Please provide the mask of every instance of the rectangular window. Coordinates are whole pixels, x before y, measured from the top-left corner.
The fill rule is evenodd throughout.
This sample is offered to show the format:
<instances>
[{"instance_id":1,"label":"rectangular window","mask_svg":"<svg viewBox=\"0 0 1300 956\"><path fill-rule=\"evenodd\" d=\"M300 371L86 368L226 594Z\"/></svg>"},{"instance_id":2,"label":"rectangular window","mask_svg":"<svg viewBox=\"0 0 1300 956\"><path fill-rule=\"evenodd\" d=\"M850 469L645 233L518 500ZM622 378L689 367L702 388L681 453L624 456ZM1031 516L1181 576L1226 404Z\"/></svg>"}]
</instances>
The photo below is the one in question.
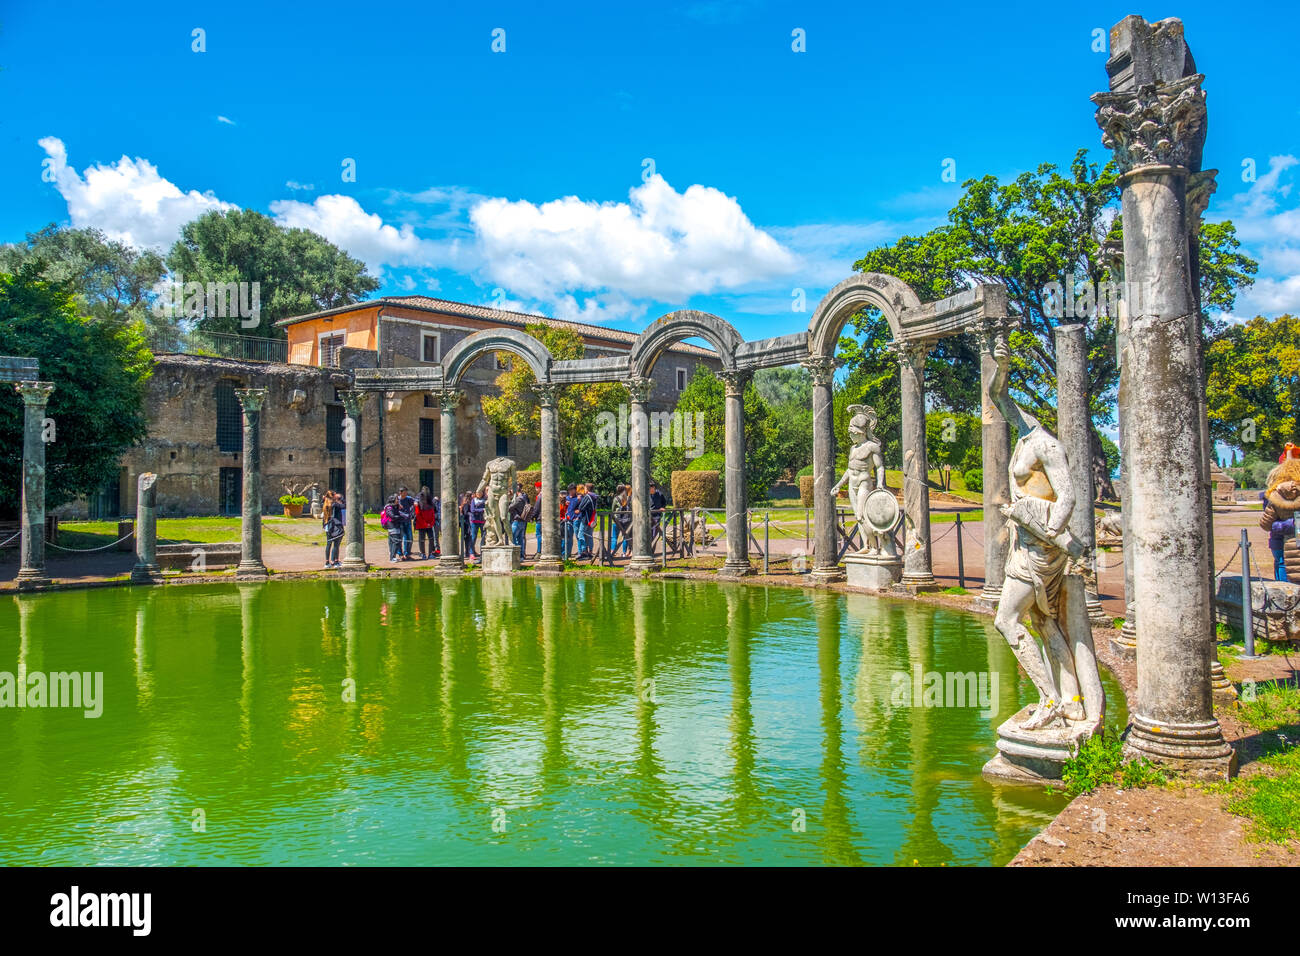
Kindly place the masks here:
<instances>
[{"instance_id":1,"label":"rectangular window","mask_svg":"<svg viewBox=\"0 0 1300 956\"><path fill-rule=\"evenodd\" d=\"M426 363L435 364L441 362L440 345L440 332L421 331L421 360Z\"/></svg>"},{"instance_id":2,"label":"rectangular window","mask_svg":"<svg viewBox=\"0 0 1300 956\"><path fill-rule=\"evenodd\" d=\"M507 371L511 369L511 356L505 353L496 353L496 368L499 370L503 370Z\"/></svg>"},{"instance_id":3,"label":"rectangular window","mask_svg":"<svg viewBox=\"0 0 1300 956\"><path fill-rule=\"evenodd\" d=\"M505 456L509 454L509 435L497 434L496 439L496 456Z\"/></svg>"},{"instance_id":4,"label":"rectangular window","mask_svg":"<svg viewBox=\"0 0 1300 956\"><path fill-rule=\"evenodd\" d=\"M326 443L327 451L334 453L343 453L345 449L343 438L344 407L340 405L329 404L325 405L326 413Z\"/></svg>"},{"instance_id":5,"label":"rectangular window","mask_svg":"<svg viewBox=\"0 0 1300 956\"><path fill-rule=\"evenodd\" d=\"M679 392L684 391L687 383L687 369L682 367L676 367L676 388Z\"/></svg>"},{"instance_id":6,"label":"rectangular window","mask_svg":"<svg viewBox=\"0 0 1300 956\"><path fill-rule=\"evenodd\" d=\"M216 439L218 450L224 453L238 453L242 451L243 428L243 417L240 403L235 393L235 383L224 379L215 385L216 421Z\"/></svg>"},{"instance_id":7,"label":"rectangular window","mask_svg":"<svg viewBox=\"0 0 1300 956\"><path fill-rule=\"evenodd\" d=\"M346 497L346 470L343 468L329 468L329 490L338 491Z\"/></svg>"},{"instance_id":8,"label":"rectangular window","mask_svg":"<svg viewBox=\"0 0 1300 956\"><path fill-rule=\"evenodd\" d=\"M237 467L221 467L219 471L219 504L222 515L236 515L242 513L242 469Z\"/></svg>"},{"instance_id":9,"label":"rectangular window","mask_svg":"<svg viewBox=\"0 0 1300 956\"><path fill-rule=\"evenodd\" d=\"M339 351L345 346L346 338L344 333L324 333L319 338L319 367L338 367Z\"/></svg>"},{"instance_id":10,"label":"rectangular window","mask_svg":"<svg viewBox=\"0 0 1300 956\"><path fill-rule=\"evenodd\" d=\"M421 418L419 422L419 455L432 455L437 454L436 439L436 420L431 418Z\"/></svg>"},{"instance_id":11,"label":"rectangular window","mask_svg":"<svg viewBox=\"0 0 1300 956\"><path fill-rule=\"evenodd\" d=\"M425 408L433 408L437 407L433 395L425 392L423 404Z\"/></svg>"},{"instance_id":12,"label":"rectangular window","mask_svg":"<svg viewBox=\"0 0 1300 956\"><path fill-rule=\"evenodd\" d=\"M420 469L418 472L418 480L421 488L428 488L431 494L437 496L440 491L440 477L439 470L435 469Z\"/></svg>"}]
</instances>

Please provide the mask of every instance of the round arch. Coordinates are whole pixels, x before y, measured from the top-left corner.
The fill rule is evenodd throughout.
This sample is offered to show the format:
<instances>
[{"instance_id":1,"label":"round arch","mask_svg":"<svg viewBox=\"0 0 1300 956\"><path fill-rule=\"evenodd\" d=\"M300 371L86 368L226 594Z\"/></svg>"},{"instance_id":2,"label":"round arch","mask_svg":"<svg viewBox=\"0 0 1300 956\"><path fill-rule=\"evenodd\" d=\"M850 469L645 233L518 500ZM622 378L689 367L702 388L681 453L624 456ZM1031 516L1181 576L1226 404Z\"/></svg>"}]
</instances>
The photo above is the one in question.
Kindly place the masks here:
<instances>
[{"instance_id":1,"label":"round arch","mask_svg":"<svg viewBox=\"0 0 1300 956\"><path fill-rule=\"evenodd\" d=\"M454 388L464 373L475 360L485 353L501 351L518 355L528 364L539 382L549 382L552 357L547 348L535 338L519 330L506 329L486 329L467 336L449 350L442 362L444 388Z\"/></svg>"},{"instance_id":2,"label":"round arch","mask_svg":"<svg viewBox=\"0 0 1300 956\"><path fill-rule=\"evenodd\" d=\"M633 376L648 377L662 351L676 342L693 337L703 338L717 350L723 368L734 368L736 364L736 351L745 341L731 324L716 315L692 310L678 310L656 319L636 339L629 354L629 368Z\"/></svg>"},{"instance_id":3,"label":"round arch","mask_svg":"<svg viewBox=\"0 0 1300 956\"><path fill-rule=\"evenodd\" d=\"M909 286L896 277L879 273L862 273L851 276L839 283L824 296L814 311L810 322L808 347L810 358L830 358L834 356L842 327L852 315L869 305L880 309L890 327L894 340L899 341L904 338L901 321L904 312L921 307L920 299Z\"/></svg>"}]
</instances>

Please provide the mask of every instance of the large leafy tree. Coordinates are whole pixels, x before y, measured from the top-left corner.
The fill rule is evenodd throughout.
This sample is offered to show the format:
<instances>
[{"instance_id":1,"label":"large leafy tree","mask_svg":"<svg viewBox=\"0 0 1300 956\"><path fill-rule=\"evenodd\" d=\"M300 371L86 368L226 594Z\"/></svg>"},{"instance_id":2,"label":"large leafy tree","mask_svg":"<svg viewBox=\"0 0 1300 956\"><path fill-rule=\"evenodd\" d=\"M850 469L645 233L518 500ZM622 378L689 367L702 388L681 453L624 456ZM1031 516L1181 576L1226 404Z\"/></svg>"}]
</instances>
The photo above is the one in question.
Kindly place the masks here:
<instances>
[{"instance_id":1,"label":"large leafy tree","mask_svg":"<svg viewBox=\"0 0 1300 956\"><path fill-rule=\"evenodd\" d=\"M41 277L53 283L67 283L74 293L78 308L83 314L102 322L150 325L157 321L150 308L156 287L166 272L162 258L154 251L137 249L119 240L109 239L101 230L93 228L70 229L51 224L36 232L27 234L26 241L0 246L0 272L15 273L25 263L37 263Z\"/></svg>"},{"instance_id":2,"label":"large leafy tree","mask_svg":"<svg viewBox=\"0 0 1300 956\"><path fill-rule=\"evenodd\" d=\"M367 273L365 265L317 234L305 229L285 229L263 214L252 210L211 211L185 225L178 241L172 247L165 262L175 281L207 283L259 283L260 315L257 325L245 325L240 316L209 314L206 307L197 321L205 330L271 337L285 337L273 324L280 319L355 302L379 288L379 281Z\"/></svg>"},{"instance_id":3,"label":"large leafy tree","mask_svg":"<svg viewBox=\"0 0 1300 956\"><path fill-rule=\"evenodd\" d=\"M1245 324L1227 326L1219 331L1208 345L1206 351L1208 407L1211 436L1217 440L1245 450L1274 463L1287 441L1296 441L1300 424L1300 318L1286 314L1274 319L1258 317Z\"/></svg>"},{"instance_id":4,"label":"large leafy tree","mask_svg":"<svg viewBox=\"0 0 1300 956\"><path fill-rule=\"evenodd\" d=\"M540 434L540 406L533 388L537 379L528 364L512 354L503 352L496 355L505 368L496 378L497 395L483 395L481 402L484 413L499 433L538 438ZM561 390L557 402L561 466L566 473L583 466L576 453L584 441L596 433L595 418L602 411L615 411L619 403L626 400L626 391L617 382L567 386ZM579 359L584 356L585 346L581 336L571 329L557 328L541 323L530 323L525 328L526 333L541 342L556 360Z\"/></svg>"},{"instance_id":5,"label":"large leafy tree","mask_svg":"<svg viewBox=\"0 0 1300 956\"><path fill-rule=\"evenodd\" d=\"M45 414L54 421L53 440L46 445L46 503L51 508L92 492L115 474L121 454L146 436L147 422L142 405L153 361L137 325L98 321L83 315L72 286L43 279L40 262L22 264L14 274L0 273L0 340L6 353L39 359L41 379L55 384ZM11 517L19 511L24 413L22 401L12 388L0 389L0 513Z\"/></svg>"},{"instance_id":6,"label":"large leafy tree","mask_svg":"<svg viewBox=\"0 0 1300 956\"><path fill-rule=\"evenodd\" d=\"M774 452L779 469L792 475L811 463L812 455L812 378L805 369L796 367L761 369L754 376L753 385L758 394L768 404L775 433L775 445Z\"/></svg>"},{"instance_id":7,"label":"large leafy tree","mask_svg":"<svg viewBox=\"0 0 1300 956\"><path fill-rule=\"evenodd\" d=\"M1080 320L1058 315L1060 308L1047 294L1050 284L1090 283L1094 290L1110 279L1102 253L1103 243L1122 239L1122 223L1116 214L1120 190L1115 163L1088 163L1086 150L1079 150L1064 174L1053 164L1043 164L1003 185L993 175L965 182L963 195L942 225L919 237L904 237L892 245L872 250L854 265L858 270L891 273L909 284L923 301L938 299L979 281L1005 284L1010 308L1019 320L1019 331L1012 335L1011 385L1015 398L1050 426L1055 422L1056 367L1054 329L1059 322ZM1200 236L1200 287L1206 332L1218 329L1211 313L1231 309L1237 290L1249 285L1258 265L1240 251L1232 223L1203 224ZM1087 319L1089 389L1093 422L1092 453L1099 494L1111 495L1110 473L1098 426L1113 424L1118 372L1114 349L1115 319L1104 311ZM926 385L934 403L958 411L972 411L978 406L978 364L974 344L962 336L942 340L927 362ZM851 367L863 366L888 393L898 390L897 377L885 374L890 360L880 352L890 335L880 315L868 312L854 319L860 342L846 339L841 350Z\"/></svg>"}]
</instances>

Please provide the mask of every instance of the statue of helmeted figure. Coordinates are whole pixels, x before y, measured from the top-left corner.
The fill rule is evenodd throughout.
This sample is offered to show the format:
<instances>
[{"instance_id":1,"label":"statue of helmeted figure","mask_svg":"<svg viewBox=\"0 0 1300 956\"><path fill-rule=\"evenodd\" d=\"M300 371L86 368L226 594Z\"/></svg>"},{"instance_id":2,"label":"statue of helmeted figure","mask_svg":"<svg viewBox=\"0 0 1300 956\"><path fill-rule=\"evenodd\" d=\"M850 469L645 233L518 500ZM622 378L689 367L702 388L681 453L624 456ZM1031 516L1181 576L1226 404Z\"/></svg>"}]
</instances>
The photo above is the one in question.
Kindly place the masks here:
<instances>
[{"instance_id":1,"label":"statue of helmeted figure","mask_svg":"<svg viewBox=\"0 0 1300 956\"><path fill-rule=\"evenodd\" d=\"M871 506L872 493L885 487L885 472L883 453L883 444L874 431L879 419L871 406L852 404L846 409L850 417L848 428L851 443L844 475L831 490L832 499L846 482L849 500L863 538L863 544L857 553L893 557L897 557L892 525L896 524L896 501L893 506L894 520Z\"/></svg>"},{"instance_id":2,"label":"statue of helmeted figure","mask_svg":"<svg viewBox=\"0 0 1300 956\"><path fill-rule=\"evenodd\" d=\"M512 493L516 483L516 467L513 459L498 457L488 461L476 493L487 491L487 499L485 511L484 547L510 547L514 543L510 540L508 511Z\"/></svg>"},{"instance_id":3,"label":"statue of helmeted figure","mask_svg":"<svg viewBox=\"0 0 1300 956\"><path fill-rule=\"evenodd\" d=\"M1010 503L999 506L1008 523L1011 542L995 623L1037 689L1041 700L1019 727L1026 732L1069 721L1098 720L1104 706L1104 696L1091 646L1091 634L1071 634L1060 603L1062 585L1073 564L1086 557L1084 546L1066 528L1077 501L1069 473L1066 450L1060 441L1006 394L1010 355L1006 340L1000 339L993 350L998 369L990 389L1007 421L1020 433L1010 458ZM1042 641L1041 649L1023 622L1027 621ZM1086 645L1089 653L1078 660L1074 649Z\"/></svg>"}]
</instances>

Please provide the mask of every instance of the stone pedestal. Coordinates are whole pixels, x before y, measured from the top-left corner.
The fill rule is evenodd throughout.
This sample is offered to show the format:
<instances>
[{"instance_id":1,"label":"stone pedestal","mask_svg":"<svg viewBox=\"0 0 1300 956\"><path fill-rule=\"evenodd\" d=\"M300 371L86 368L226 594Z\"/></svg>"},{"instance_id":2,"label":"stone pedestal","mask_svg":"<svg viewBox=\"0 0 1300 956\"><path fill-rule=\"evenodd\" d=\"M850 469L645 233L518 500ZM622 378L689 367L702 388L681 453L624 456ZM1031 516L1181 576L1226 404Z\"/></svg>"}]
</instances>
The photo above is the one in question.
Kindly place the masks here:
<instances>
[{"instance_id":1,"label":"stone pedestal","mask_svg":"<svg viewBox=\"0 0 1300 956\"><path fill-rule=\"evenodd\" d=\"M518 571L520 566L520 557L518 547L512 545L489 547L485 546L481 548L481 570L484 575L507 575Z\"/></svg>"},{"instance_id":2,"label":"stone pedestal","mask_svg":"<svg viewBox=\"0 0 1300 956\"><path fill-rule=\"evenodd\" d=\"M847 584L852 587L881 591L889 590L901 582L903 573L901 558L891 556L848 553L844 559Z\"/></svg>"},{"instance_id":3,"label":"stone pedestal","mask_svg":"<svg viewBox=\"0 0 1300 956\"><path fill-rule=\"evenodd\" d=\"M1029 718L1035 705L1028 705L998 727L998 754L984 766L983 773L987 776L1016 783L1048 784L1060 781L1064 762L1076 754L1080 745L1102 727L1101 719L1078 721L1058 721L1048 727L1031 731L1022 730L1018 725Z\"/></svg>"}]
</instances>

